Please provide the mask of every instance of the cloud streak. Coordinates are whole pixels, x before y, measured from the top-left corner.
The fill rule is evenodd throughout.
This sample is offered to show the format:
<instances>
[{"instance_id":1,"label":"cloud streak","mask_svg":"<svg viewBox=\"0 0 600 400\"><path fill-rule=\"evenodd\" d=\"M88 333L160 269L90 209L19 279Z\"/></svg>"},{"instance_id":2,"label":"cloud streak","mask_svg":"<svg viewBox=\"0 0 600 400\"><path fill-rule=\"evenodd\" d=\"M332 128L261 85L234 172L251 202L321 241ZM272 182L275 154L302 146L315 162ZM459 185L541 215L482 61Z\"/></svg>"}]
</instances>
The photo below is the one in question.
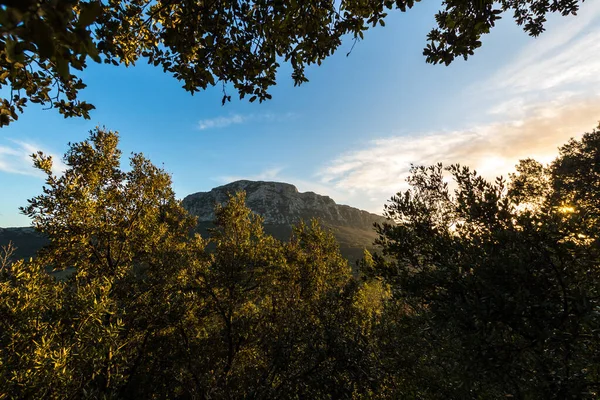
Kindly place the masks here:
<instances>
[{"instance_id":1,"label":"cloud streak","mask_svg":"<svg viewBox=\"0 0 600 400\"><path fill-rule=\"evenodd\" d=\"M199 121L197 126L199 130L204 130L224 128L234 125L237 125L254 122L280 122L290 120L295 118L296 114L290 112L282 114L269 113L253 114L232 114L228 116L221 116L213 118L203 119Z\"/></svg>"},{"instance_id":2,"label":"cloud streak","mask_svg":"<svg viewBox=\"0 0 600 400\"><path fill-rule=\"evenodd\" d=\"M218 177L216 180L223 183L228 183L240 180L265 181L273 181L281 179L280 176L281 171L285 168L277 166L265 169L257 174L245 175L230 175Z\"/></svg>"},{"instance_id":3,"label":"cloud streak","mask_svg":"<svg viewBox=\"0 0 600 400\"><path fill-rule=\"evenodd\" d=\"M227 127L231 125L240 124L244 123L249 117L242 115L238 114L234 114L226 117L218 117L210 119L203 119L198 122L198 130L204 130L216 128L223 128Z\"/></svg>"},{"instance_id":4,"label":"cloud streak","mask_svg":"<svg viewBox=\"0 0 600 400\"><path fill-rule=\"evenodd\" d=\"M595 91L600 85L600 59L597 55L600 51L600 30L596 28L600 18L600 2L595 2L581 4L581 12L575 17L563 17L556 26L550 27L548 31L530 42L513 60L493 74L488 82L483 86L492 91L508 91L521 94L536 92L544 93L549 90L563 90L569 87L586 85L584 89Z\"/></svg>"}]
</instances>

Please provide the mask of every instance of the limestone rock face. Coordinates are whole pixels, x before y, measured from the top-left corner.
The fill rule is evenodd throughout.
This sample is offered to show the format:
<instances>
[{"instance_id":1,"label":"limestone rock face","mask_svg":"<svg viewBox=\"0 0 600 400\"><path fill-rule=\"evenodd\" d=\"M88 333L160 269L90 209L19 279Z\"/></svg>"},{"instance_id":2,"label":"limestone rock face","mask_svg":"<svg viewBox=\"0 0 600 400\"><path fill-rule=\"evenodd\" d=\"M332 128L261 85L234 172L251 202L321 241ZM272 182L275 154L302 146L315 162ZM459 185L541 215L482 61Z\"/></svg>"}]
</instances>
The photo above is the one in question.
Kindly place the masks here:
<instances>
[{"instance_id":1,"label":"limestone rock face","mask_svg":"<svg viewBox=\"0 0 600 400\"><path fill-rule=\"evenodd\" d=\"M214 220L214 207L216 203L222 204L228 200L228 193L234 194L243 189L246 193L246 204L254 212L262 216L266 224L289 225L295 224L302 220L308 221L312 218L318 218L327 225L342 226L365 229L371 229L374 222L382 222L386 220L381 216L348 206L336 204L330 197L308 192L300 193L295 186L285 183L241 180L215 188L208 192L200 192L189 195L183 199L183 206L192 214L198 217L199 222L208 222Z\"/></svg>"}]
</instances>

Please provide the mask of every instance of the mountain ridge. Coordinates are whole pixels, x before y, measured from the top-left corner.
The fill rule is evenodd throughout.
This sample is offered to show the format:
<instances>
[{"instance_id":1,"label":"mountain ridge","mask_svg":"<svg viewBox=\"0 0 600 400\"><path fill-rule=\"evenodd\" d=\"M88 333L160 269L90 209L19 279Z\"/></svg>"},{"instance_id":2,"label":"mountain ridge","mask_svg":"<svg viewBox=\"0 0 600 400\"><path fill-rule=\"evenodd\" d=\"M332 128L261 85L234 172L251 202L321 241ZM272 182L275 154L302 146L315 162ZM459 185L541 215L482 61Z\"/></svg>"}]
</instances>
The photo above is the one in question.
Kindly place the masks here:
<instances>
[{"instance_id":1,"label":"mountain ridge","mask_svg":"<svg viewBox=\"0 0 600 400\"><path fill-rule=\"evenodd\" d=\"M359 227L370 229L374 222L382 222L386 220L383 216L375 214L347 205L338 204L328 196L318 194L311 191L301 192L292 184L282 182L264 181L239 180L212 189L207 192L199 192L188 195L182 201L183 206L201 222L208 222L214 220L214 204L227 202L228 194L234 194L243 189L246 193L246 203L251 210L264 218L265 224L296 224L302 220L317 218L328 224L343 226Z\"/></svg>"}]
</instances>

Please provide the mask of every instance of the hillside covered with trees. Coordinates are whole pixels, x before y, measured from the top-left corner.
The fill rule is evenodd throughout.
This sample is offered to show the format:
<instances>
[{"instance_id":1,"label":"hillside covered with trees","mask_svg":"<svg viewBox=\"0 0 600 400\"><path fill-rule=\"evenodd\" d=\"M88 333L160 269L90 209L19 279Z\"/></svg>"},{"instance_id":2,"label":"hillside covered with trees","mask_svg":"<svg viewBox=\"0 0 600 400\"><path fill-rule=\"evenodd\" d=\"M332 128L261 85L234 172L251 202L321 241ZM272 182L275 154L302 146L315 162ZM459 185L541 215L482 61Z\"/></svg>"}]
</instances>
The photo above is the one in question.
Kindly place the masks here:
<instances>
[{"instance_id":1,"label":"hillside covered with trees","mask_svg":"<svg viewBox=\"0 0 600 400\"><path fill-rule=\"evenodd\" d=\"M0 393L4 398L452 398L595 398L598 390L599 324L599 237L598 233L600 129L564 145L550 166L524 159L510 178L488 182L463 165L415 167L409 181L412 189L391 198L385 213L394 223L377 224L379 253L364 255L361 277L354 277L332 234L313 223L297 225L289 241L279 241L264 233L261 220L244 205L244 192L231 195L228 203L215 209L215 226L206 237L191 235L195 222L174 198L169 175L138 153L131 156L129 172L119 169L118 134L97 128L85 142L73 144L64 158L68 168L60 177L51 172L52 159L39 153L34 164L47 175L45 190L23 209L51 243L30 262L4 257L0 277L0 378L4 383ZM75 265L75 271L68 279L56 280L44 271L49 266L57 270Z\"/></svg>"}]
</instances>

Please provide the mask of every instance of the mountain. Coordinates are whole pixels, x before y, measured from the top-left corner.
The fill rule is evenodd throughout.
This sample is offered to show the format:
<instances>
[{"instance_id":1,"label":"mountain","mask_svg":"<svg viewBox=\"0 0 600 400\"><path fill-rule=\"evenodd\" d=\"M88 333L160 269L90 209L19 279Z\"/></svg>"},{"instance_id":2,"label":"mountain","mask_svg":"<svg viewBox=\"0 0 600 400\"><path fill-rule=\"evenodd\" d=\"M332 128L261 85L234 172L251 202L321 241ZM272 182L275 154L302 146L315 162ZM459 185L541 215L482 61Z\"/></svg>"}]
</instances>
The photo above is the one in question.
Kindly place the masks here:
<instances>
[{"instance_id":1,"label":"mountain","mask_svg":"<svg viewBox=\"0 0 600 400\"><path fill-rule=\"evenodd\" d=\"M233 194L244 189L246 193L246 204L250 209L264 218L266 232L281 240L288 240L291 234L291 226L303 220L308 222L313 218L317 218L326 227L333 231L339 244L342 254L353 264L362 257L365 248L371 248L376 235L373 229L373 223L386 221L384 217L345 205L338 205L329 197L310 192L301 193L295 186L287 183L241 180L215 188L208 192L201 192L189 195L183 199L183 206L192 214L198 217L200 234L204 233L212 224L214 217L214 206L217 202L221 204L227 201L229 193Z\"/></svg>"},{"instance_id":2,"label":"mountain","mask_svg":"<svg viewBox=\"0 0 600 400\"><path fill-rule=\"evenodd\" d=\"M338 241L342 254L353 264L362 257L365 248L371 248L376 235L373 229L373 223L386 221L384 217L345 205L338 205L329 197L310 192L300 193L295 186L287 183L241 180L215 188L208 192L199 192L186 196L183 200L183 206L192 214L198 217L198 231L205 236L214 219L214 207L216 203L222 204L228 200L228 193L233 194L242 190L246 191L246 203L250 209L264 218L266 232L281 240L289 240L293 226L303 220L307 222L314 218L319 219L322 224L333 231ZM34 256L36 251L47 243L47 239L30 227L23 228L0 228L0 246L5 246L10 240L17 248L15 258L28 258Z\"/></svg>"},{"instance_id":3,"label":"mountain","mask_svg":"<svg viewBox=\"0 0 600 400\"><path fill-rule=\"evenodd\" d=\"M262 216L265 224L288 225L295 224L303 220L307 221L313 218L317 218L330 225L351 227L371 230L374 221L383 222L385 218L375 214L345 205L338 205L329 197L310 192L301 193L295 186L287 183L241 180L215 188L208 192L200 192L186 196L183 200L183 206L201 222L210 222L214 220L214 207L216 203L222 204L228 200L228 193L233 194L242 190L246 192L246 204L254 212Z\"/></svg>"}]
</instances>

